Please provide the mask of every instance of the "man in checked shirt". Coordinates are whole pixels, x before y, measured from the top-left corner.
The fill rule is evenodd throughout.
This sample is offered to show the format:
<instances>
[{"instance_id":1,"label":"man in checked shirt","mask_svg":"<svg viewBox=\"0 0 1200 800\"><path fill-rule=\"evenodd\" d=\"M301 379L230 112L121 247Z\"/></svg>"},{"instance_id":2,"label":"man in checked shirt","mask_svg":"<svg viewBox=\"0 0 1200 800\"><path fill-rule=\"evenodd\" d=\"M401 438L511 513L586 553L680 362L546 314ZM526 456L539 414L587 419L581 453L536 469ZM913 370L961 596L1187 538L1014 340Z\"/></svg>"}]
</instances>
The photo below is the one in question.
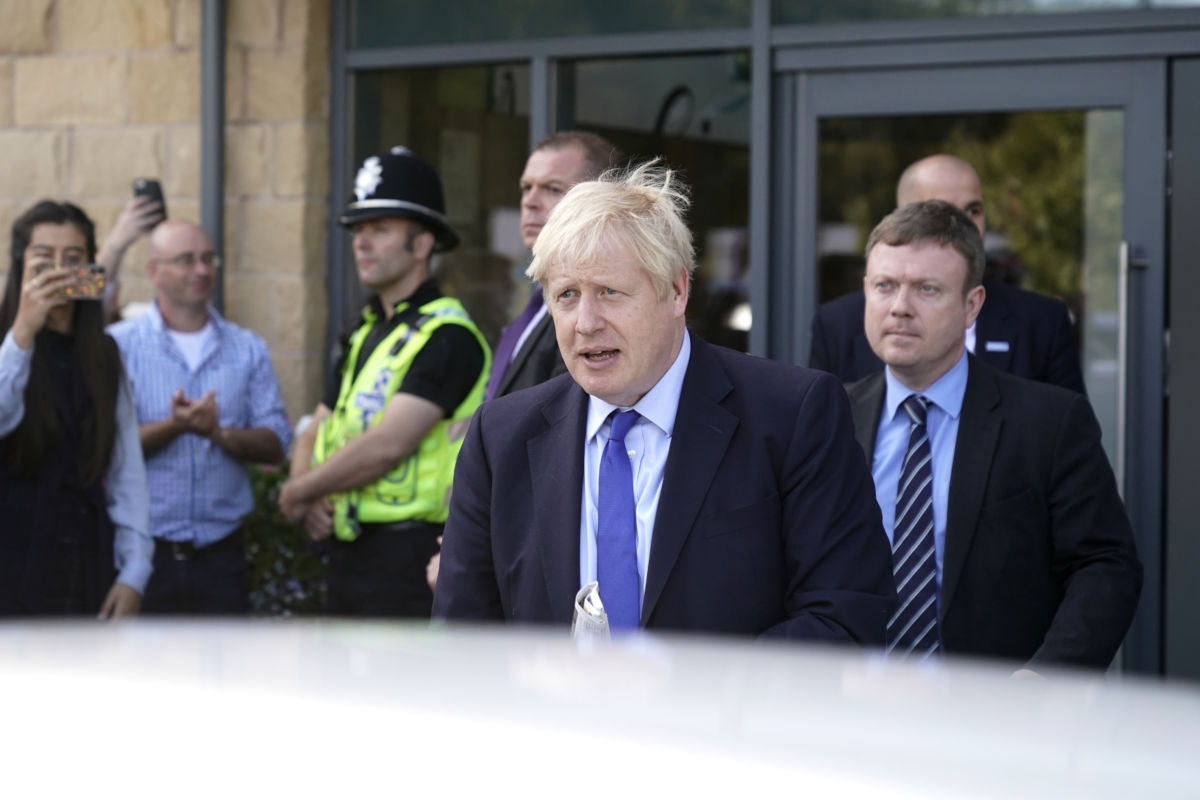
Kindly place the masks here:
<instances>
[{"instance_id":1,"label":"man in checked shirt","mask_svg":"<svg viewBox=\"0 0 1200 800\"><path fill-rule=\"evenodd\" d=\"M248 574L241 525L254 504L244 463L281 463L291 436L278 385L264 341L259 336L224 319L209 303L221 261L204 230L189 222L170 219L156 226L149 240L147 272L156 289L156 301L146 314L109 328L119 347L134 393L149 490L151 531L155 539L155 570L143 597L143 614L238 614L248 611Z\"/></svg>"}]
</instances>

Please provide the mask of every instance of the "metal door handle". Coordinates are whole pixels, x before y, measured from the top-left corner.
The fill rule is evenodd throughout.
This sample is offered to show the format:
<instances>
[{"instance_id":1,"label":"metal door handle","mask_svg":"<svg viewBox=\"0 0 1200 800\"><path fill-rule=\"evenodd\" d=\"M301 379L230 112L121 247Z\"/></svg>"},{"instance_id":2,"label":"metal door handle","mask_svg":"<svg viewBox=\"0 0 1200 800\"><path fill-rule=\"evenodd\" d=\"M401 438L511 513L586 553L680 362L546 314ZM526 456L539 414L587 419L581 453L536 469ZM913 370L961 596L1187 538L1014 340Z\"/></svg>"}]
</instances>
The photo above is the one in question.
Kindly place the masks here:
<instances>
[{"instance_id":1,"label":"metal door handle","mask_svg":"<svg viewBox=\"0 0 1200 800\"><path fill-rule=\"evenodd\" d=\"M1126 440L1127 428L1126 420L1128 399L1129 354L1129 306L1130 280L1133 272L1147 270L1150 263L1124 239L1119 245L1118 264L1118 331L1117 350L1118 372L1117 376L1116 423L1117 429L1115 474L1118 490L1124 499L1127 444Z\"/></svg>"}]
</instances>

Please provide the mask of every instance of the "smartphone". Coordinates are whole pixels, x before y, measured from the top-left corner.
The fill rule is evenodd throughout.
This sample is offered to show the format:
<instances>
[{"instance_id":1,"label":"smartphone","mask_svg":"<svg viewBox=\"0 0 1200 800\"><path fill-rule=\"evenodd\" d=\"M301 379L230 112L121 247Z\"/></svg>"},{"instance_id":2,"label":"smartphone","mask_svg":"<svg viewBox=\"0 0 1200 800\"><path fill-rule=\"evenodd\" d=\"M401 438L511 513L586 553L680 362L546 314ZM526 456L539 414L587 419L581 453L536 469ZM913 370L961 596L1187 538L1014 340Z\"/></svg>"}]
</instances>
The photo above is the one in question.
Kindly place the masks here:
<instances>
[{"instance_id":1,"label":"smartphone","mask_svg":"<svg viewBox=\"0 0 1200 800\"><path fill-rule=\"evenodd\" d=\"M73 278L60 290L56 294L68 297L74 300L99 300L103 298L106 280L105 268L98 264L90 264L67 266L46 263L35 267L35 271L38 275L48 270L69 270Z\"/></svg>"},{"instance_id":2,"label":"smartphone","mask_svg":"<svg viewBox=\"0 0 1200 800\"><path fill-rule=\"evenodd\" d=\"M160 213L147 225L146 231L150 230L156 225L166 219L166 206L160 182L156 179L150 178L139 178L134 180L132 186L135 197L149 197L160 205Z\"/></svg>"}]
</instances>

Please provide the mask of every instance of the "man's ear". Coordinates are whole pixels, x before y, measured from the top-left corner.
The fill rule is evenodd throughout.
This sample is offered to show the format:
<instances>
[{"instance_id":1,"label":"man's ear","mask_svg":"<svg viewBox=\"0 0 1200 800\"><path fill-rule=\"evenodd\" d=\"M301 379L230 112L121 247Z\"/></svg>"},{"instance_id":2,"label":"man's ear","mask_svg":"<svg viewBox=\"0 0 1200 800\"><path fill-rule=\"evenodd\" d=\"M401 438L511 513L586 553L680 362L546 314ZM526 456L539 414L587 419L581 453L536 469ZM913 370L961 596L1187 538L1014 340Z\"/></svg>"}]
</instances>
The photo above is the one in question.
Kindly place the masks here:
<instances>
[{"instance_id":1,"label":"man's ear","mask_svg":"<svg viewBox=\"0 0 1200 800\"><path fill-rule=\"evenodd\" d=\"M414 237L413 242L413 253L416 257L427 261L430 257L437 240L431 232L423 230Z\"/></svg>"},{"instance_id":2,"label":"man's ear","mask_svg":"<svg viewBox=\"0 0 1200 800\"><path fill-rule=\"evenodd\" d=\"M981 309L986 298L986 289L981 285L977 285L968 291L966 299L967 305L967 328L974 323Z\"/></svg>"},{"instance_id":3,"label":"man's ear","mask_svg":"<svg viewBox=\"0 0 1200 800\"><path fill-rule=\"evenodd\" d=\"M686 268L681 268L677 273L671 287L671 295L677 316L681 316L685 313L689 295L690 285L690 274Z\"/></svg>"}]
</instances>

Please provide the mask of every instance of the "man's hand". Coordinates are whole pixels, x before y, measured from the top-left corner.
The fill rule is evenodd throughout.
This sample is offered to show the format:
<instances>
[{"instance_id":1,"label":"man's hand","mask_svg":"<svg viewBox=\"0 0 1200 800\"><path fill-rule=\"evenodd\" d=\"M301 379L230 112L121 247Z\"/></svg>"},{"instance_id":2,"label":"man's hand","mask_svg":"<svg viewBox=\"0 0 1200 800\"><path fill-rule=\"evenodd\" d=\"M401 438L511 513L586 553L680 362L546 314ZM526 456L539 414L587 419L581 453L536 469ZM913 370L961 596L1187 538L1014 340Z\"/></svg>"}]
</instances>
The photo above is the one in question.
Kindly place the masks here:
<instances>
[{"instance_id":1,"label":"man's hand","mask_svg":"<svg viewBox=\"0 0 1200 800\"><path fill-rule=\"evenodd\" d=\"M170 404L170 411L173 419L186 427L187 413L192 403L184 395L182 388L176 390L171 399Z\"/></svg>"},{"instance_id":2,"label":"man's hand","mask_svg":"<svg viewBox=\"0 0 1200 800\"><path fill-rule=\"evenodd\" d=\"M131 587L116 581L109 591L102 605L98 615L98 619L111 619L136 616L139 612L142 598L140 593Z\"/></svg>"},{"instance_id":3,"label":"man's hand","mask_svg":"<svg viewBox=\"0 0 1200 800\"><path fill-rule=\"evenodd\" d=\"M158 202L146 196L136 196L126 203L104 244L106 248L111 248L119 258L129 246L150 229L150 224L160 217L162 208Z\"/></svg>"},{"instance_id":4,"label":"man's hand","mask_svg":"<svg viewBox=\"0 0 1200 800\"><path fill-rule=\"evenodd\" d=\"M171 401L171 414L173 419L184 427L186 431L207 438L212 438L218 429L219 413L214 390L207 391L199 400L190 400L183 394L183 390L179 389L173 395Z\"/></svg>"},{"instance_id":5,"label":"man's hand","mask_svg":"<svg viewBox=\"0 0 1200 800\"><path fill-rule=\"evenodd\" d=\"M440 567L440 550L432 556L426 567L426 578L431 591L435 591ZM442 540L440 535L436 540L440 548Z\"/></svg>"},{"instance_id":6,"label":"man's hand","mask_svg":"<svg viewBox=\"0 0 1200 800\"><path fill-rule=\"evenodd\" d=\"M200 400L193 403L190 412L191 423L196 433L206 438L212 438L216 433L219 427L219 412L215 397L215 390L210 390L204 394Z\"/></svg>"},{"instance_id":7,"label":"man's hand","mask_svg":"<svg viewBox=\"0 0 1200 800\"><path fill-rule=\"evenodd\" d=\"M304 518L309 505L307 498L301 497L297 489L297 478L289 478L281 487L278 500L278 505L281 512L286 519L293 524L299 524Z\"/></svg>"},{"instance_id":8,"label":"man's hand","mask_svg":"<svg viewBox=\"0 0 1200 800\"><path fill-rule=\"evenodd\" d=\"M321 541L330 537L333 532L333 511L332 504L324 497L308 503L303 518L303 527L312 541Z\"/></svg>"},{"instance_id":9,"label":"man's hand","mask_svg":"<svg viewBox=\"0 0 1200 800\"><path fill-rule=\"evenodd\" d=\"M297 479L293 478L285 482L281 488L278 503L282 513L292 524L301 525L313 541L319 541L329 538L333 531L333 507L329 500L323 497L311 500L301 497L297 489Z\"/></svg>"}]
</instances>

